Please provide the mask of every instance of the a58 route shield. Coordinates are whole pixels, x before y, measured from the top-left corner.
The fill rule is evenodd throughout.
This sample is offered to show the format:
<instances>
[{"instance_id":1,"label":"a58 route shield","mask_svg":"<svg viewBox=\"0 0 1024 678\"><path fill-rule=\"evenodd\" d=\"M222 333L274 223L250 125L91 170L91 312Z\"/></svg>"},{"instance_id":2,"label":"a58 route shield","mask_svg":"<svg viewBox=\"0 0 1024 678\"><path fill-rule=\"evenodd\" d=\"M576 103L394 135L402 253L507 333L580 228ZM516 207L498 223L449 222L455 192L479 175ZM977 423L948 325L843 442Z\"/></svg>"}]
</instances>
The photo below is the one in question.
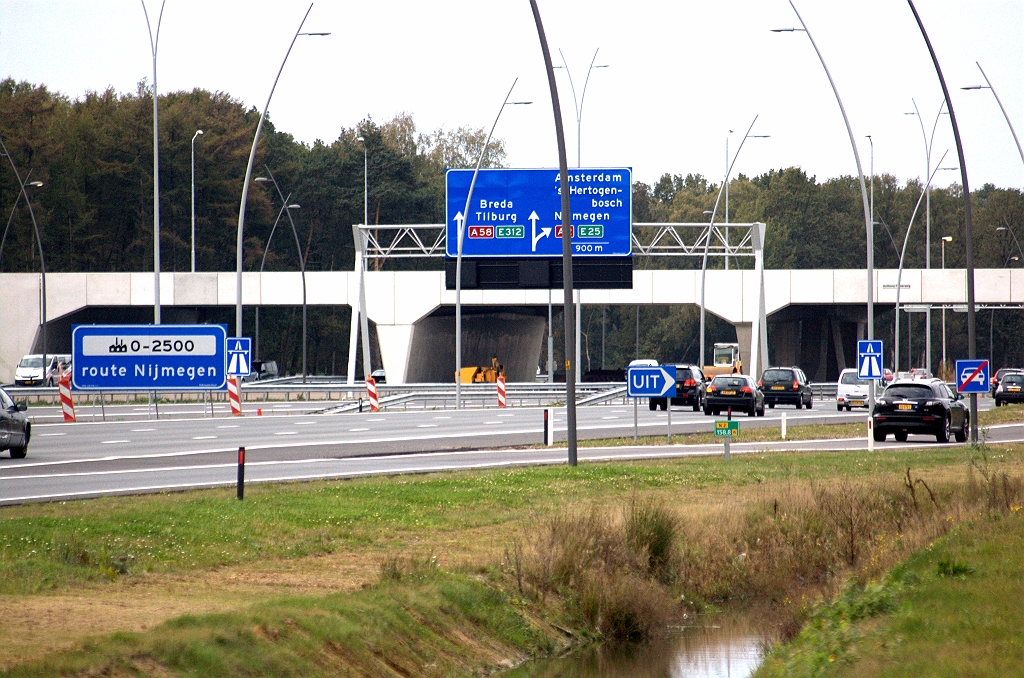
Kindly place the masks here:
<instances>
[{"instance_id":1,"label":"a58 route shield","mask_svg":"<svg viewBox=\"0 0 1024 678\"><path fill-rule=\"evenodd\" d=\"M465 220L463 257L561 257L562 218L560 173L558 169L480 169L467 214L463 214L473 173L472 169L449 169L446 174L446 257L456 257L459 225ZM588 168L569 171L569 190L572 216L565 221L572 224L572 252L574 256L619 257L631 255L631 170L627 168Z\"/></svg>"}]
</instances>

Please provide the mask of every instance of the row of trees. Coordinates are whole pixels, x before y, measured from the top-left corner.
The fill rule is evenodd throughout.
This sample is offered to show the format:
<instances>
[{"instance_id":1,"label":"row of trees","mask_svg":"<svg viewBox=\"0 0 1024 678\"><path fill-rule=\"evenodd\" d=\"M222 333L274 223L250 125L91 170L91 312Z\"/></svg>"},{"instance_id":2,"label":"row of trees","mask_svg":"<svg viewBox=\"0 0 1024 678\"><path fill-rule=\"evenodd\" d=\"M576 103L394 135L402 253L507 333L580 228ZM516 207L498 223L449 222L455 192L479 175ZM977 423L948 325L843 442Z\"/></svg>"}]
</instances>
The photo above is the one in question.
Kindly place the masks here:
<instances>
[{"instance_id":1,"label":"row of trees","mask_svg":"<svg viewBox=\"0 0 1024 678\"><path fill-rule=\"evenodd\" d=\"M143 80L134 93L92 92L75 100L32 83L0 80L0 134L23 175L45 183L32 194L49 271L152 271L152 93ZM340 130L337 140L303 144L267 121L255 161L258 173L268 166L291 201L302 205L295 215L307 270L350 270L353 260L351 225L363 221L364 149L366 154L369 223L443 223L445 168L473 166L485 140L484 130L468 127L419 132L411 115L401 114L382 124L368 119ZM195 174L197 270L233 271L239 199L248 155L259 114L225 93L197 90L160 95L161 251L165 271L189 271L191 242L191 141L197 129ZM863 268L865 259L863 215L857 178L846 176L822 181L793 166L750 178L740 175L730 183L729 218L735 222L767 222L766 266L770 268ZM1024 266L1024 257L1011 234L1024 225L1024 197L1019 190L986 185L975 192L975 262L978 267ZM703 211L712 209L720 187L701 175L665 175L652 185L636 182L633 189L633 220L640 222L706 221ZM876 232L875 261L878 268L894 268L922 185L883 174L874 178ZM251 186L246 223L245 269L257 270L265 253L268 270L297 270L294 242L280 230L274 243L266 243L281 202L270 184ZM621 367L637 353L635 308L584 309L585 366L600 368L602 316L605 324L605 366ZM695 309L667 309L642 322L641 354L665 360L697 360ZM10 168L0 171L0 216L13 215L0 252L0 271L38 271L37 252L27 210L15 206L19 189ZM953 236L945 254L949 267L964 266L962 194L959 185L933 190L931 198L932 265L938 267L940 238ZM312 310L309 363L320 371L341 370L337 355L347 347L348 309ZM291 309L265 309L261 316L261 352L294 372L299 363L301 329ZM924 267L923 205L909 237L905 267ZM993 318L993 338L1019 336L1021 321L1015 312L999 311ZM636 258L636 267L700 267L699 259ZM493 140L485 166L502 166L506 160L503 142ZM1024 362L1016 342L995 341L1013 361ZM712 339L729 340L730 326L712 323ZM385 266L441 266L439 261L406 260Z\"/></svg>"}]
</instances>

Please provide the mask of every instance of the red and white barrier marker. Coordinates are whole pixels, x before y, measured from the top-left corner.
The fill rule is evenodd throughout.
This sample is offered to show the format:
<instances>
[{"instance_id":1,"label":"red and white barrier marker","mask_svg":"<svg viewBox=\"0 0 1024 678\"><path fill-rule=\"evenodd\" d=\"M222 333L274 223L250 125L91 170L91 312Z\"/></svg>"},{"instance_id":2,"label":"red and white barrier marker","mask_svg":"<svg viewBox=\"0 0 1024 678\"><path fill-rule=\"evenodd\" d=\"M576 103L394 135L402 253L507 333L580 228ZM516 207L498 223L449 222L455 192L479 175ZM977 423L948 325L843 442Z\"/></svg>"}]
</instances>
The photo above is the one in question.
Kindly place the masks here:
<instances>
[{"instance_id":1,"label":"red and white barrier marker","mask_svg":"<svg viewBox=\"0 0 1024 678\"><path fill-rule=\"evenodd\" d=\"M239 416L242 414L242 410L240 398L240 390L237 378L233 375L227 375L227 385L228 397L232 413L235 416Z\"/></svg>"},{"instance_id":2,"label":"red and white barrier marker","mask_svg":"<svg viewBox=\"0 0 1024 678\"><path fill-rule=\"evenodd\" d=\"M376 383L372 377L367 377L366 382L367 392L371 410L373 412L378 412L380 409Z\"/></svg>"},{"instance_id":3,"label":"red and white barrier marker","mask_svg":"<svg viewBox=\"0 0 1024 678\"><path fill-rule=\"evenodd\" d=\"M71 378L69 374L65 374L59 381L59 391L64 420L66 422L75 422L76 418L72 396L70 382Z\"/></svg>"},{"instance_id":4,"label":"red and white barrier marker","mask_svg":"<svg viewBox=\"0 0 1024 678\"><path fill-rule=\"evenodd\" d=\"M498 408L502 408L506 407L506 381L504 376L498 376L496 381L497 385Z\"/></svg>"}]
</instances>

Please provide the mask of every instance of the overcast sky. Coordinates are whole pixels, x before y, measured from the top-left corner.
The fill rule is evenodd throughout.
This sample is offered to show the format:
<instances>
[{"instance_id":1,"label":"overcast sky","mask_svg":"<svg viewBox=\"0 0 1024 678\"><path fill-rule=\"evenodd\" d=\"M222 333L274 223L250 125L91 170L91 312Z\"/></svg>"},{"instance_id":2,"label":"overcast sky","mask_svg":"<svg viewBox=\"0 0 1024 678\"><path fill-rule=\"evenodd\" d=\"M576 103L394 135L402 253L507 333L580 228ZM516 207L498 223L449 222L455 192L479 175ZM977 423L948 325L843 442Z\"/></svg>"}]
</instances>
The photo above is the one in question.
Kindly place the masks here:
<instances>
[{"instance_id":1,"label":"overcast sky","mask_svg":"<svg viewBox=\"0 0 1024 678\"><path fill-rule=\"evenodd\" d=\"M633 166L635 179L651 183L664 173L701 173L718 182L724 173L726 137L733 153L756 114L754 133L772 136L747 141L735 170L750 175L796 164L820 179L857 172L848 137L827 79L804 33L771 33L770 29L800 25L787 0L729 1L617 2L538 0L555 61L562 48L579 95L595 50L599 50L587 91L582 119L582 163L586 166ZM535 103L505 109L495 134L507 141L508 164L521 167L557 166L550 100L537 35L527 0L321 2L315 3L303 30L332 32L328 37L299 37L269 108L274 124L305 142L330 141L368 115L381 123L402 110L412 114L421 132L464 124L489 128L513 79L520 78L511 98ZM924 141L910 99L915 98L930 134L943 94L906 1L796 1L827 62L848 111L867 174L871 154L866 135L873 135L875 171L895 174L901 181L925 175ZM985 69L1019 133L1024 133L1024 2L918 0L917 5L946 75L963 137L971 185L1024 186L1024 166L999 108L990 91L961 91L960 86L984 83L975 61ZM82 1L0 0L0 76L41 83L73 97L109 86L125 93L153 74L150 47L141 3L133 0ZM278 67L309 2L167 1L160 35L158 82L160 92L198 88L224 92L262 110ZM572 91L563 70L558 77L571 165L576 159L576 122ZM946 166L957 166L952 134L945 115L935 136L934 163L949 148ZM940 186L960 179L957 172L945 171L935 178ZM155 34L160 1L147 1Z\"/></svg>"}]
</instances>

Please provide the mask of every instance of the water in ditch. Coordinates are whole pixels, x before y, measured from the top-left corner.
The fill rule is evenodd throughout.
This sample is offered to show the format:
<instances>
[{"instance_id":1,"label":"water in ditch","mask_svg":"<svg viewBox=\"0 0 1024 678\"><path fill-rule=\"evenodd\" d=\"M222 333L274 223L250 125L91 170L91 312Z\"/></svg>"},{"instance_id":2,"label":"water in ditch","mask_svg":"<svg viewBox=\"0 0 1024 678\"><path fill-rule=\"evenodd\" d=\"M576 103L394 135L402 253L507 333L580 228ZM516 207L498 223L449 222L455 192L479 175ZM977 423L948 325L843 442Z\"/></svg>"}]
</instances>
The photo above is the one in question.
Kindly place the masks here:
<instances>
[{"instance_id":1,"label":"water in ditch","mask_svg":"<svg viewBox=\"0 0 1024 678\"><path fill-rule=\"evenodd\" d=\"M776 630L767 624L740 619L714 619L704 625L673 627L665 637L641 644L609 644L583 649L561 658L530 662L506 674L508 678L744 678L753 674L762 661L765 651L777 638Z\"/></svg>"}]
</instances>

